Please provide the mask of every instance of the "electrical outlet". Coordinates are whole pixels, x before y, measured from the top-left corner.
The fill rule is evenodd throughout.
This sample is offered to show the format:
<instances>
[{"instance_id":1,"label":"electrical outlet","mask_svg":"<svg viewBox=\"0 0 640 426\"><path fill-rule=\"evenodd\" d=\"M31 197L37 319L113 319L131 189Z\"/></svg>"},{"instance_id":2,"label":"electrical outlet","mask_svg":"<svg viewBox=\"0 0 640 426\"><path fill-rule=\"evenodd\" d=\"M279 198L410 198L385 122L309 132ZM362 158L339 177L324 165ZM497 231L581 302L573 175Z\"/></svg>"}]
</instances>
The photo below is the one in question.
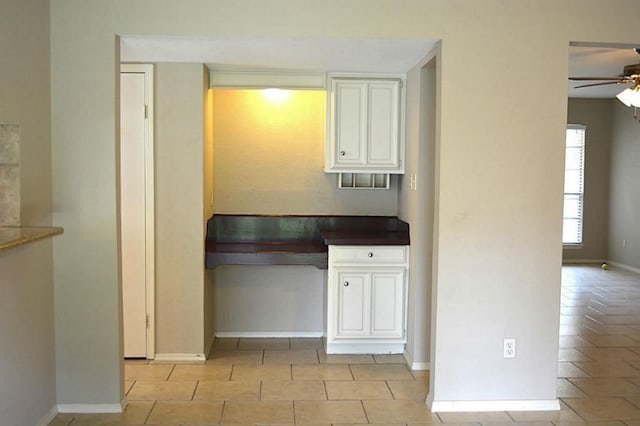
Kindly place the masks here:
<instances>
[{"instance_id":1,"label":"electrical outlet","mask_svg":"<svg viewBox=\"0 0 640 426\"><path fill-rule=\"evenodd\" d=\"M507 338L509 339L504 339L503 348L503 354L504 358L515 358L516 356L516 340L512 338Z\"/></svg>"}]
</instances>

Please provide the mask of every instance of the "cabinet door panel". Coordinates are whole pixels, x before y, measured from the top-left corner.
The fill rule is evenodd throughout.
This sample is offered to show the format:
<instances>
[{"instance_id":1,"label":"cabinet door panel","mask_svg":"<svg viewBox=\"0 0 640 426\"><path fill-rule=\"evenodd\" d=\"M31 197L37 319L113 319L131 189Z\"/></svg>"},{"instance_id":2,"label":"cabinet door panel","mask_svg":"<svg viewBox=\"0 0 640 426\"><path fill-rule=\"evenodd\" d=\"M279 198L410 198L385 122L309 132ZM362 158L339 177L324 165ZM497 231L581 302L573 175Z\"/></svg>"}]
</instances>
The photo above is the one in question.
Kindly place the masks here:
<instances>
[{"instance_id":1,"label":"cabinet door panel","mask_svg":"<svg viewBox=\"0 0 640 426\"><path fill-rule=\"evenodd\" d=\"M346 337L363 336L368 335L369 326L368 322L369 314L368 304L369 294L367 282L368 280L368 274L363 272L338 272L336 281L337 289L337 324L336 337Z\"/></svg>"},{"instance_id":2,"label":"cabinet door panel","mask_svg":"<svg viewBox=\"0 0 640 426\"><path fill-rule=\"evenodd\" d=\"M369 97L368 124L368 139L367 164L378 166L398 166L399 162L398 145L399 134L398 105L399 101L398 96L398 82L393 81L391 82L373 82L369 84L368 97Z\"/></svg>"},{"instance_id":3,"label":"cabinet door panel","mask_svg":"<svg viewBox=\"0 0 640 426\"><path fill-rule=\"evenodd\" d=\"M371 335L379 337L402 337L404 333L403 325L404 319L404 269L395 269L388 272L374 272L371 276Z\"/></svg>"},{"instance_id":4,"label":"cabinet door panel","mask_svg":"<svg viewBox=\"0 0 640 426\"><path fill-rule=\"evenodd\" d=\"M366 84L349 82L341 82L336 84L335 101L335 136L336 140L335 163L341 165L359 165L365 163L365 155L362 149L365 147L366 133L367 104L366 97Z\"/></svg>"}]
</instances>

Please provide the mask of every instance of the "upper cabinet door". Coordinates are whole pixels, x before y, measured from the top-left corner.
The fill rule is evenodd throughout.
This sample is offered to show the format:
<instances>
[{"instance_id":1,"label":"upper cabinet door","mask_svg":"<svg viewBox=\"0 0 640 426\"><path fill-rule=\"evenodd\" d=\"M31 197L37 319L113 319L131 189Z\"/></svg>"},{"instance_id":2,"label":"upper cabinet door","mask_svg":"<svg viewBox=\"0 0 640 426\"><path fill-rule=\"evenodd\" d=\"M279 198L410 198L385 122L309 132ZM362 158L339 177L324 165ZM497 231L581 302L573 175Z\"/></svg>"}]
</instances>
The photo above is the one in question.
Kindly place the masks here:
<instances>
[{"instance_id":1,"label":"upper cabinet door","mask_svg":"<svg viewBox=\"0 0 640 426\"><path fill-rule=\"evenodd\" d=\"M404 173L404 149L403 126L404 111L402 78L369 78L338 76L332 75L330 79L327 130L327 139L325 172L363 173Z\"/></svg>"},{"instance_id":2,"label":"upper cabinet door","mask_svg":"<svg viewBox=\"0 0 640 426\"><path fill-rule=\"evenodd\" d=\"M366 154L367 122L368 117L367 110L367 84L355 82L335 82L335 138L334 163L338 165L359 167L365 165Z\"/></svg>"},{"instance_id":3,"label":"upper cabinet door","mask_svg":"<svg viewBox=\"0 0 640 426\"><path fill-rule=\"evenodd\" d=\"M399 138L399 81L385 81L383 82L370 82L368 86L368 133L367 156L367 164L372 166L389 167L393 169L398 169L400 164Z\"/></svg>"}]
</instances>

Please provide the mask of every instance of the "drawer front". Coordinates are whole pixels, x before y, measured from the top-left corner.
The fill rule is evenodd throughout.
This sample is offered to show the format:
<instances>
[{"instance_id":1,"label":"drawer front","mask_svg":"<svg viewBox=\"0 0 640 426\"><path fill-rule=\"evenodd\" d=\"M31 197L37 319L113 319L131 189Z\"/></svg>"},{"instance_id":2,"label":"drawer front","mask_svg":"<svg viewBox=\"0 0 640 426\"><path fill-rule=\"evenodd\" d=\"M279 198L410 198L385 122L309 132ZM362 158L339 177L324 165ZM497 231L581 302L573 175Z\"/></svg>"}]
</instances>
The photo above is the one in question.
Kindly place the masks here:
<instances>
[{"instance_id":1,"label":"drawer front","mask_svg":"<svg viewBox=\"0 0 640 426\"><path fill-rule=\"evenodd\" d=\"M329 248L329 262L333 264L405 264L408 258L407 253L408 253L407 246L337 246L331 245Z\"/></svg>"}]
</instances>

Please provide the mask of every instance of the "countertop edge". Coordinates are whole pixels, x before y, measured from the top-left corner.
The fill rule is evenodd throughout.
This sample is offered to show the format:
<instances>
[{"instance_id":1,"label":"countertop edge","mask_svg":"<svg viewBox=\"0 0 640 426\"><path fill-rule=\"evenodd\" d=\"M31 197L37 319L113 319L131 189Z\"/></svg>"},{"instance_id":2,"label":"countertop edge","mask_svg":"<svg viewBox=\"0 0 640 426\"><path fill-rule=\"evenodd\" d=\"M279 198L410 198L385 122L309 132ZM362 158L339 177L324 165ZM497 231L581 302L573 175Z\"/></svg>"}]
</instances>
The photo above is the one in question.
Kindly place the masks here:
<instances>
[{"instance_id":1,"label":"countertop edge","mask_svg":"<svg viewBox=\"0 0 640 426\"><path fill-rule=\"evenodd\" d=\"M22 226L0 226L0 251L8 250L20 246L44 239L63 234L65 230L61 227L44 227Z\"/></svg>"}]
</instances>

